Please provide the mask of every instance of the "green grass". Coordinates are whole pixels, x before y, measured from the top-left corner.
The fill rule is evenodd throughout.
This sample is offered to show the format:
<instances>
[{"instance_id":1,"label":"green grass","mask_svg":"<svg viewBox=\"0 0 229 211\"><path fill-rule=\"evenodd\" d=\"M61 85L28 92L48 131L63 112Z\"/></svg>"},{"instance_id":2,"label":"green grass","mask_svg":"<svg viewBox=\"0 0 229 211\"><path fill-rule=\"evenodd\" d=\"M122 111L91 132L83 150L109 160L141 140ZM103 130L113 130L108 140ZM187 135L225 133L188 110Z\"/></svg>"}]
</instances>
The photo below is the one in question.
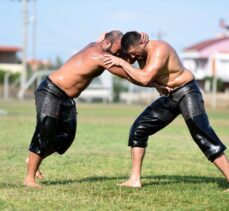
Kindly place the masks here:
<instances>
[{"instance_id":1,"label":"green grass","mask_svg":"<svg viewBox=\"0 0 229 211\"><path fill-rule=\"evenodd\" d=\"M192 140L182 118L178 118L170 125L150 138L144 163L142 175L143 189L120 188L115 184L128 178L131 166L129 152L127 145L128 134L130 126L137 116L144 108L144 106L112 105L105 105L97 104L93 105L83 104L78 104L78 124L76 141L64 156L53 155L44 160L41 169L47 178L42 183L45 188L38 190L25 188L22 184L26 169L25 162L28 153L27 149L34 131L35 123L35 109L33 101L20 102L16 101L0 102L0 108L7 110L9 114L0 118L0 210L132 210L229 210L229 193L222 193L228 184L219 172L204 156ZM216 132L225 144L229 147L229 111L209 111L209 119Z\"/></svg>"}]
</instances>

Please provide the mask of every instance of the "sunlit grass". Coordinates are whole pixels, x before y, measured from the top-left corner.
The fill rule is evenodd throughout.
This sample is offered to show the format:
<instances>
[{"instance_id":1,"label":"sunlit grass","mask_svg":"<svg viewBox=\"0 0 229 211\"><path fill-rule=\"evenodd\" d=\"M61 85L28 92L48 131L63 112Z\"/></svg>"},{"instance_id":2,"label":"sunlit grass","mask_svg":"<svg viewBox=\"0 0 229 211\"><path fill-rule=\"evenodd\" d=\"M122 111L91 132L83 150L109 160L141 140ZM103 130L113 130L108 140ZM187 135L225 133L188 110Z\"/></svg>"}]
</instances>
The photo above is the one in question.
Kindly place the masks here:
<instances>
[{"instance_id":1,"label":"sunlit grass","mask_svg":"<svg viewBox=\"0 0 229 211\"><path fill-rule=\"evenodd\" d=\"M41 169L47 178L42 182L44 189L36 190L25 188L22 184L26 169L25 160L28 153L27 149L34 131L35 123L35 110L33 101L20 102L16 101L0 102L0 108L8 111L8 116L0 116L0 164L1 168L0 181L0 209L11 210L229 210L229 193L221 193L227 186L226 181L214 166L204 156L192 140L183 120L180 116L170 125L150 138L144 163L142 176L143 188L139 189L120 188L115 184L128 178L130 170L130 158L127 143L129 128L139 113L143 110L145 106L138 106L99 104L90 105L86 104L78 104L78 124L76 140L66 154L62 156L56 155L51 156L43 162ZM209 111L210 121L215 130L224 143L229 147L229 111Z\"/></svg>"}]
</instances>

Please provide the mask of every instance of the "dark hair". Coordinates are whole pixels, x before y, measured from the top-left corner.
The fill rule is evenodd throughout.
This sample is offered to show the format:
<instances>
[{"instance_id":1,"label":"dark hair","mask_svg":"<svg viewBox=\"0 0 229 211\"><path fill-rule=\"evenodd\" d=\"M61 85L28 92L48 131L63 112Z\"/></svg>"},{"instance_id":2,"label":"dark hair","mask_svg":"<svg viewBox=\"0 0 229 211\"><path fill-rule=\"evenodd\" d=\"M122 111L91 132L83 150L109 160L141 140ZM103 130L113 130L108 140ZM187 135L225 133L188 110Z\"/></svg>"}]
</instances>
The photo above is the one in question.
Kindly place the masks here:
<instances>
[{"instance_id":1,"label":"dark hair","mask_svg":"<svg viewBox=\"0 0 229 211\"><path fill-rule=\"evenodd\" d=\"M105 39L111 42L112 45L116 40L117 42L117 39L122 39L120 38L124 35L123 34L121 31L115 30L113 31L111 31L105 34Z\"/></svg>"},{"instance_id":2,"label":"dark hair","mask_svg":"<svg viewBox=\"0 0 229 211\"><path fill-rule=\"evenodd\" d=\"M138 44L141 39L141 34L135 31L130 31L132 32L126 32L128 33L124 34L121 40L121 46L124 51L126 51L131 47L129 46L134 46Z\"/></svg>"}]
</instances>

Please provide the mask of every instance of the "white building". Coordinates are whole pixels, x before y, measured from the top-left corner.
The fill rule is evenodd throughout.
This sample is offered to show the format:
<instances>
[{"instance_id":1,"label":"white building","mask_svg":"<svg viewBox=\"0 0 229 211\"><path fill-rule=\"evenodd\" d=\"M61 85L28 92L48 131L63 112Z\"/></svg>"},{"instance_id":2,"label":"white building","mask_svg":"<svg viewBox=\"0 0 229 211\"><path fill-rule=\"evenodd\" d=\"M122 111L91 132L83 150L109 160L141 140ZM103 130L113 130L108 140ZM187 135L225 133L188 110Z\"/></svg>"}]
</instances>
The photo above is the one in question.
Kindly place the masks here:
<instances>
[{"instance_id":1,"label":"white building","mask_svg":"<svg viewBox=\"0 0 229 211\"><path fill-rule=\"evenodd\" d=\"M215 76L223 81L225 89L229 89L229 38L228 34L223 36L203 41L196 44L190 46L184 49L181 55L182 60L185 67L191 70L194 74L201 87L209 92L209 84L205 81L206 77L210 77Z\"/></svg>"},{"instance_id":2,"label":"white building","mask_svg":"<svg viewBox=\"0 0 229 211\"><path fill-rule=\"evenodd\" d=\"M17 53L21 51L22 49L18 47L12 46L0 46L0 70L11 72L13 73L17 72L21 72L23 68L22 64L17 56Z\"/></svg>"},{"instance_id":3,"label":"white building","mask_svg":"<svg viewBox=\"0 0 229 211\"><path fill-rule=\"evenodd\" d=\"M90 84L80 95L77 99L78 99L81 101L90 102L97 101L108 102L112 102L113 100L113 89L112 74L107 71L105 71L98 77L94 78L92 82Z\"/></svg>"}]
</instances>

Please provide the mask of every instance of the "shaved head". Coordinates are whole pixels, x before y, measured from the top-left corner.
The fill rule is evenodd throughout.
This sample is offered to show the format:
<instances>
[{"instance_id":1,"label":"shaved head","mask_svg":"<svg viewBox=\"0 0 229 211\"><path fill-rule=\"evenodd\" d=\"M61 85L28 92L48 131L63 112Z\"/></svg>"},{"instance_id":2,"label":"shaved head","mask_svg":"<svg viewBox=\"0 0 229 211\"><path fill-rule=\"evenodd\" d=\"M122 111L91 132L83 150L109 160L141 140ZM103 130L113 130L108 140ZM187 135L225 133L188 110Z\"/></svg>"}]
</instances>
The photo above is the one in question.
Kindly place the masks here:
<instances>
[{"instance_id":1,"label":"shaved head","mask_svg":"<svg viewBox=\"0 0 229 211\"><path fill-rule=\"evenodd\" d=\"M119 55L121 48L121 39L123 35L123 33L122 32L117 30L112 30L114 31L111 31L105 34L105 36L104 40L107 45L106 44L105 51L110 53L114 55Z\"/></svg>"},{"instance_id":2,"label":"shaved head","mask_svg":"<svg viewBox=\"0 0 229 211\"><path fill-rule=\"evenodd\" d=\"M118 40L122 40L121 39L123 35L124 34L120 31L116 30L112 31L111 31L107 33L106 32L105 39L106 40L107 40L112 44Z\"/></svg>"}]
</instances>

